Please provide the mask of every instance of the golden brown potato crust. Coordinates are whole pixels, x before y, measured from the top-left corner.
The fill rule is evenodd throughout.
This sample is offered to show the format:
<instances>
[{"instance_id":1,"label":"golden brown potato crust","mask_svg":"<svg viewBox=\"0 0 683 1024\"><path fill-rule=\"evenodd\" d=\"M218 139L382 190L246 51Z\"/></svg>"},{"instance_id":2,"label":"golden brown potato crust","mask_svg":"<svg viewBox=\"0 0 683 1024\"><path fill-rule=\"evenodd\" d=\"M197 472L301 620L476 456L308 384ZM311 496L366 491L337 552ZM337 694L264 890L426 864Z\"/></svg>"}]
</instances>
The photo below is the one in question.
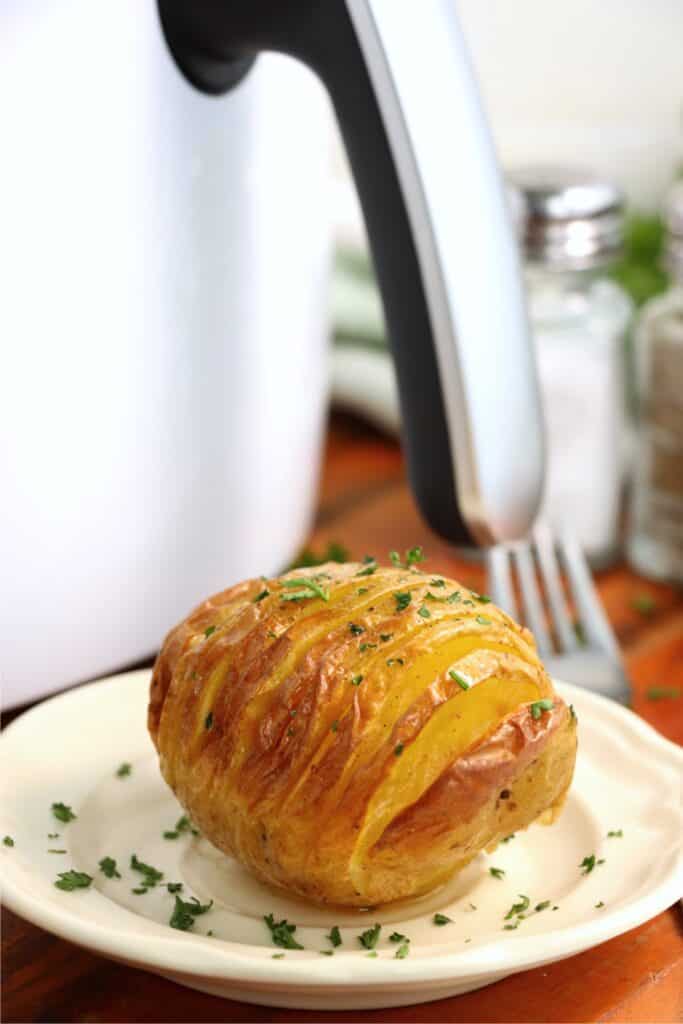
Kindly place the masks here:
<instances>
[{"instance_id":1,"label":"golden brown potato crust","mask_svg":"<svg viewBox=\"0 0 683 1024\"><path fill-rule=\"evenodd\" d=\"M206 837L265 880L320 902L367 906L425 892L446 879L480 851L562 803L572 777L576 750L576 722L554 690L539 660L530 634L493 605L454 581L404 569L349 563L295 571L278 579L246 581L207 600L169 633L156 663L151 686L148 722L164 777Z\"/></svg>"}]
</instances>

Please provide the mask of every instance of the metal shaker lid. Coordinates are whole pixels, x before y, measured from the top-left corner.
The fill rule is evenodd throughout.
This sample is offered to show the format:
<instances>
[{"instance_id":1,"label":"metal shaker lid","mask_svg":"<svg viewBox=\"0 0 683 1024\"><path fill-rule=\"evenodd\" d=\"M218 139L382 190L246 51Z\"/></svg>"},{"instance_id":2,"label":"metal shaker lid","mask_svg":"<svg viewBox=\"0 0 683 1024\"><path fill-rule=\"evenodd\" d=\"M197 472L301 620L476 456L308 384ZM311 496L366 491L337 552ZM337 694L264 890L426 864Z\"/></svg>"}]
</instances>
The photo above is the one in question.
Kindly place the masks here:
<instances>
[{"instance_id":1,"label":"metal shaker lid","mask_svg":"<svg viewBox=\"0 0 683 1024\"><path fill-rule=\"evenodd\" d=\"M662 212L667 234L665 245L665 257L666 267L677 281L683 281L683 179L674 184L665 197Z\"/></svg>"},{"instance_id":2,"label":"metal shaker lid","mask_svg":"<svg viewBox=\"0 0 683 1024\"><path fill-rule=\"evenodd\" d=\"M618 254L623 240L623 194L617 186L586 171L552 166L534 166L513 171L507 177L521 193L524 203L525 216L523 238L526 260L559 270L591 268L605 264Z\"/></svg>"}]
</instances>

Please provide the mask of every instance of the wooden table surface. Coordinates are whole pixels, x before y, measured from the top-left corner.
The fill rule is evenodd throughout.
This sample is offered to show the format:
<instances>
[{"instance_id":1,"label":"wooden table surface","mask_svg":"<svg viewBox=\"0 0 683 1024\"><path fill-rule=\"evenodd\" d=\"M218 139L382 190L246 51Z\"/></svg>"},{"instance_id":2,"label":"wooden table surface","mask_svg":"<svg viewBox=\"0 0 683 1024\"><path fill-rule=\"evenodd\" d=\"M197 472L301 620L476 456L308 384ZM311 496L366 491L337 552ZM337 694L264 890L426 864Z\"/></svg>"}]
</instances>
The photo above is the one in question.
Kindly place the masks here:
<instances>
[{"instance_id":1,"label":"wooden table surface","mask_svg":"<svg viewBox=\"0 0 683 1024\"><path fill-rule=\"evenodd\" d=\"M675 1022L683 1020L683 916L678 905L639 928L568 960L516 975L481 990L458 997L417 1006L380 1011L312 1013L273 1009L227 1001L195 992L142 971L115 964L42 931L2 909L2 1019L7 1022L41 1021L50 1022L353 1021L526 1022ZM482 566L460 557L421 523L406 485L399 447L352 420L336 416L328 438L317 521L310 547L319 552L332 540L341 543L356 559L368 553L384 558L389 548L404 549L420 543L428 555L427 569L451 575L481 591L485 586ZM634 690L633 709L670 739L683 744L683 697L647 698L650 687L683 688L683 594L674 588L645 581L621 564L599 575L599 592L624 650Z\"/></svg>"}]
</instances>

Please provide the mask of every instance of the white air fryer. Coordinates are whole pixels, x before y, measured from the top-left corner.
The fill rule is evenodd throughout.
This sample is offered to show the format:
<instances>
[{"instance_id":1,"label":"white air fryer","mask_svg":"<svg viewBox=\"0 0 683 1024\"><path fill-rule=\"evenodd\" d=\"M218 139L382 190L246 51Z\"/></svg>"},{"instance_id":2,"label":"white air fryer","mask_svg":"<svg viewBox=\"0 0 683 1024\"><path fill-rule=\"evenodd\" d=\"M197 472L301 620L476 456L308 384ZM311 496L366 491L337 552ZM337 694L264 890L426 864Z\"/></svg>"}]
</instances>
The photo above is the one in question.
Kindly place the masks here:
<instances>
[{"instance_id":1,"label":"white air fryer","mask_svg":"<svg viewBox=\"0 0 683 1024\"><path fill-rule=\"evenodd\" d=\"M19 703L151 655L168 627L202 597L244 576L279 571L301 545L312 517L326 398L326 315L329 242L326 176L328 114L322 79L338 118L362 202L396 362L410 480L426 521L450 541L484 543L522 535L533 520L540 493L543 461L539 406L516 253L499 176L451 0L160 0L158 13L149 0L13 0L0 13L0 91L3 122L1 280L2 665L6 704Z\"/></svg>"}]
</instances>

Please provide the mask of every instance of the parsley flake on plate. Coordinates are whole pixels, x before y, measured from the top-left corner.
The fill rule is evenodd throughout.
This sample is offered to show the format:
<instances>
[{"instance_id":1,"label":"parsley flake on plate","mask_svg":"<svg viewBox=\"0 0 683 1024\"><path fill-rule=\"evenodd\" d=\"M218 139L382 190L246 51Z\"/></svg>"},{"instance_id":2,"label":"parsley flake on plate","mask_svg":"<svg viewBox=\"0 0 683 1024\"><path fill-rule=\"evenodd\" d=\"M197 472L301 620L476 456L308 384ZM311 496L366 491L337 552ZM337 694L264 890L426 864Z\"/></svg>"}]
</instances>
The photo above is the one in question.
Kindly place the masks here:
<instances>
[{"instance_id":1,"label":"parsley flake on plate","mask_svg":"<svg viewBox=\"0 0 683 1024\"><path fill-rule=\"evenodd\" d=\"M505 875L505 870L495 867L490 867L489 872L495 879L501 880Z\"/></svg>"},{"instance_id":2,"label":"parsley flake on plate","mask_svg":"<svg viewBox=\"0 0 683 1024\"><path fill-rule=\"evenodd\" d=\"M191 929L194 925L196 916L206 913L213 906L213 900L203 906L197 898L192 896L190 902L184 901L176 894L174 909L169 922L170 926L178 930L187 931Z\"/></svg>"},{"instance_id":3,"label":"parsley flake on plate","mask_svg":"<svg viewBox=\"0 0 683 1024\"><path fill-rule=\"evenodd\" d=\"M370 950L374 950L378 942L381 931L381 923L375 923L375 925L368 929L358 936L358 941L363 948Z\"/></svg>"},{"instance_id":4,"label":"parsley flake on plate","mask_svg":"<svg viewBox=\"0 0 683 1024\"><path fill-rule=\"evenodd\" d=\"M330 932L326 937L331 943L334 947L338 947L342 944L342 940L339 927L335 925L331 928Z\"/></svg>"},{"instance_id":5,"label":"parsley flake on plate","mask_svg":"<svg viewBox=\"0 0 683 1024\"><path fill-rule=\"evenodd\" d=\"M108 856L106 856L99 861L99 869L109 878L121 878L121 876L117 869L117 865L116 860Z\"/></svg>"},{"instance_id":6,"label":"parsley flake on plate","mask_svg":"<svg viewBox=\"0 0 683 1024\"><path fill-rule=\"evenodd\" d=\"M58 880L54 881L54 886L64 891L72 891L82 888L88 888L91 884L93 879L88 873L72 870L58 873Z\"/></svg>"},{"instance_id":7,"label":"parsley flake on plate","mask_svg":"<svg viewBox=\"0 0 683 1024\"><path fill-rule=\"evenodd\" d=\"M612 830L608 831L607 836L609 838L615 837L622 838L623 836L623 829L619 829L617 830Z\"/></svg>"},{"instance_id":8,"label":"parsley flake on plate","mask_svg":"<svg viewBox=\"0 0 683 1024\"><path fill-rule=\"evenodd\" d=\"M118 768L116 772L116 777L120 778L124 778L130 776L132 771L132 765L127 762L123 762Z\"/></svg>"},{"instance_id":9,"label":"parsley flake on plate","mask_svg":"<svg viewBox=\"0 0 683 1024\"><path fill-rule=\"evenodd\" d=\"M410 947L408 942L403 942L396 951L394 955L396 959L403 959L408 956Z\"/></svg>"},{"instance_id":10,"label":"parsley flake on plate","mask_svg":"<svg viewBox=\"0 0 683 1024\"><path fill-rule=\"evenodd\" d=\"M519 898L520 902L516 903L513 903L504 918L505 920L509 920L513 917L523 915L530 905L530 901L529 897L523 894L519 894Z\"/></svg>"},{"instance_id":11,"label":"parsley flake on plate","mask_svg":"<svg viewBox=\"0 0 683 1024\"><path fill-rule=\"evenodd\" d=\"M130 868L138 872L143 875L142 888L145 889L156 886L158 882L163 879L163 872L160 871L138 859L135 853L132 853L130 863Z\"/></svg>"},{"instance_id":12,"label":"parsley flake on plate","mask_svg":"<svg viewBox=\"0 0 683 1024\"><path fill-rule=\"evenodd\" d=\"M586 875L592 872L596 866L597 866L605 862L603 858L597 860L595 854L591 854L591 855L584 857L583 861L578 865L582 869L581 873Z\"/></svg>"},{"instance_id":13,"label":"parsley flake on plate","mask_svg":"<svg viewBox=\"0 0 683 1024\"><path fill-rule=\"evenodd\" d=\"M442 913L435 913L433 917L433 924L439 926L443 926L448 924L453 923L451 918L446 915Z\"/></svg>"},{"instance_id":14,"label":"parsley flake on plate","mask_svg":"<svg viewBox=\"0 0 683 1024\"><path fill-rule=\"evenodd\" d=\"M272 913L262 917L270 931L273 944L280 947L290 949L300 950L304 948L292 937L298 926L288 923L286 919L276 922Z\"/></svg>"},{"instance_id":15,"label":"parsley flake on plate","mask_svg":"<svg viewBox=\"0 0 683 1024\"><path fill-rule=\"evenodd\" d=\"M13 838L6 834L3 838L3 844L7 847L14 847L15 843Z\"/></svg>"},{"instance_id":16,"label":"parsley flake on plate","mask_svg":"<svg viewBox=\"0 0 683 1024\"><path fill-rule=\"evenodd\" d=\"M51 807L54 817L61 822L66 823L76 819L77 815L72 811L71 807L61 802L53 803Z\"/></svg>"}]
</instances>

